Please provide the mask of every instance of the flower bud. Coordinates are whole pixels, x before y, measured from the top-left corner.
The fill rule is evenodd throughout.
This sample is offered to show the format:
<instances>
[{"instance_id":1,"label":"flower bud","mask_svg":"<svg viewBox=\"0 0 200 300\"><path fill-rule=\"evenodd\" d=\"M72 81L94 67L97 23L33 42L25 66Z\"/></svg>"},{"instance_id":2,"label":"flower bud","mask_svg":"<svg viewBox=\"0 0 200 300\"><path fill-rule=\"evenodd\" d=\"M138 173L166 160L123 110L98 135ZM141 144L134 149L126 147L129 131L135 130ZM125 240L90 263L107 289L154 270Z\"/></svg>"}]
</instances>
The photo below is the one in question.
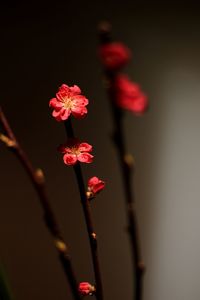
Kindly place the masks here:
<instances>
[{"instance_id":1,"label":"flower bud","mask_svg":"<svg viewBox=\"0 0 200 300\"><path fill-rule=\"evenodd\" d=\"M88 282L81 282L79 285L79 291L80 295L84 296L91 295L95 292L95 287Z\"/></svg>"}]
</instances>

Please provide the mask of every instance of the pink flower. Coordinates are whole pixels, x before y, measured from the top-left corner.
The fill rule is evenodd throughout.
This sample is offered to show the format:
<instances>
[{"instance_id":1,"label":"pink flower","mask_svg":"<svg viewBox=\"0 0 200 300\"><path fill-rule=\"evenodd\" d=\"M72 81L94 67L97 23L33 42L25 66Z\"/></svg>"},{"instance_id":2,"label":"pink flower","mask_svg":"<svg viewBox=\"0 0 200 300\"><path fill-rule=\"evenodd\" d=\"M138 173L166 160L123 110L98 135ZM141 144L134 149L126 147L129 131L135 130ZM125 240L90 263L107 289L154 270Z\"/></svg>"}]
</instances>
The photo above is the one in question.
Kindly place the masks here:
<instances>
[{"instance_id":1,"label":"pink flower","mask_svg":"<svg viewBox=\"0 0 200 300\"><path fill-rule=\"evenodd\" d=\"M94 176L95 177L91 177L88 181L88 188L87 195L89 199L93 198L98 193L103 189L104 189L105 185L105 182L99 179L98 177Z\"/></svg>"},{"instance_id":2,"label":"pink flower","mask_svg":"<svg viewBox=\"0 0 200 300\"><path fill-rule=\"evenodd\" d=\"M49 107L53 108L52 116L58 121L64 121L68 119L71 113L74 117L79 118L83 118L87 113L87 108L84 106L88 105L88 100L85 96L81 95L81 91L79 87L75 85L72 87L67 86L69 85L63 84L62 85L59 89L56 95L56 98L51 99L49 103Z\"/></svg>"},{"instance_id":3,"label":"pink flower","mask_svg":"<svg viewBox=\"0 0 200 300\"><path fill-rule=\"evenodd\" d=\"M148 101L146 96L140 89L139 85L135 83L130 81L128 77L124 75L119 75L116 79L116 93L117 103L119 107L129 110L136 114L141 114L145 112L147 110L148 106Z\"/></svg>"},{"instance_id":4,"label":"pink flower","mask_svg":"<svg viewBox=\"0 0 200 300\"><path fill-rule=\"evenodd\" d=\"M122 67L130 60L130 55L131 57L130 51L126 46L121 43L117 42L113 42L111 43L105 44L100 47L99 52L100 58L102 62L106 69L110 70L114 70L118 69Z\"/></svg>"},{"instance_id":5,"label":"pink flower","mask_svg":"<svg viewBox=\"0 0 200 300\"><path fill-rule=\"evenodd\" d=\"M87 282L81 282L79 285L79 293L83 296L92 295L95 291L95 287L89 283Z\"/></svg>"},{"instance_id":6,"label":"pink flower","mask_svg":"<svg viewBox=\"0 0 200 300\"><path fill-rule=\"evenodd\" d=\"M64 163L67 165L73 165L77 163L77 161L87 163L91 163L93 160L93 154L92 156L89 152L93 151L92 150L92 146L89 144L85 142L81 143L77 140L76 139L72 139L65 145L63 145L59 146L58 150L62 153L64 154L63 159Z\"/></svg>"}]
</instances>

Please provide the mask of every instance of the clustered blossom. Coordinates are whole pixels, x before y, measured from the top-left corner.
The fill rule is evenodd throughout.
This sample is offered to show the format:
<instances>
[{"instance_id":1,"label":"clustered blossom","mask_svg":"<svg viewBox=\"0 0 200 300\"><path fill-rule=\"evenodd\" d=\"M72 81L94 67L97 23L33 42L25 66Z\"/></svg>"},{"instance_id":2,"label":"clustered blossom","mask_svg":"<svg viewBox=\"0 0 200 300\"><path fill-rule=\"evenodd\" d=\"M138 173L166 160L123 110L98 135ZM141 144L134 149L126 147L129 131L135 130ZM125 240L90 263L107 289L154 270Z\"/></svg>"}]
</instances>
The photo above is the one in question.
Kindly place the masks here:
<instances>
[{"instance_id":1,"label":"clustered blossom","mask_svg":"<svg viewBox=\"0 0 200 300\"><path fill-rule=\"evenodd\" d=\"M91 163L93 160L93 155L92 155L88 152L92 152L92 146L89 144L85 142L80 143L77 139L71 139L64 145L59 146L58 150L65 155L63 155L63 160L66 165L75 165L78 161L80 162L87 163Z\"/></svg>"},{"instance_id":2,"label":"clustered blossom","mask_svg":"<svg viewBox=\"0 0 200 300\"><path fill-rule=\"evenodd\" d=\"M71 87L63 83L56 94L56 98L51 99L49 103L49 107L53 108L52 116L58 121L64 121L68 119L71 113L74 117L78 118L82 118L87 114L87 110L86 106L88 105L88 100L85 96L81 95L81 91L79 87L75 85Z\"/></svg>"},{"instance_id":3,"label":"clustered blossom","mask_svg":"<svg viewBox=\"0 0 200 300\"><path fill-rule=\"evenodd\" d=\"M95 292L95 287L89 283L87 282L81 282L79 285L79 290L78 288L80 295L84 296L91 295Z\"/></svg>"},{"instance_id":4,"label":"clustered blossom","mask_svg":"<svg viewBox=\"0 0 200 300\"><path fill-rule=\"evenodd\" d=\"M124 75L118 75L116 78L115 84L116 90L116 95L117 105L122 108L125 109L129 110L136 114L141 114L145 112L148 107L148 101L146 96L141 90L138 84L134 83L135 82L130 81L128 77Z\"/></svg>"},{"instance_id":5,"label":"clustered blossom","mask_svg":"<svg viewBox=\"0 0 200 300\"><path fill-rule=\"evenodd\" d=\"M97 194L102 190L103 190L105 186L105 182L98 178L99 177L93 176L95 177L91 177L88 181L88 186L87 195L89 199L90 199L96 196L96 194Z\"/></svg>"},{"instance_id":6,"label":"clustered blossom","mask_svg":"<svg viewBox=\"0 0 200 300\"><path fill-rule=\"evenodd\" d=\"M122 68L130 59L130 55L131 57L130 51L124 44L117 42L111 42L113 43L104 44L100 47L99 51L99 55L103 65L104 65L106 69L111 70L116 70Z\"/></svg>"}]
</instances>

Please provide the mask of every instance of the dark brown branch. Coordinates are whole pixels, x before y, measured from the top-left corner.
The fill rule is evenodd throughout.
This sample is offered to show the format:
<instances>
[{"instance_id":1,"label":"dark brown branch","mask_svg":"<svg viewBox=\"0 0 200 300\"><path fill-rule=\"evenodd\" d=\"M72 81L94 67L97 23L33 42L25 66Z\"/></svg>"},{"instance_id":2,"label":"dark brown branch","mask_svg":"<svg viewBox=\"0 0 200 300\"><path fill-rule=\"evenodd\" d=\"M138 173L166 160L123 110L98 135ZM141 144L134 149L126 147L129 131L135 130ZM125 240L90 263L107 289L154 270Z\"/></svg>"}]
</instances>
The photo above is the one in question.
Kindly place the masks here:
<instances>
[{"instance_id":1,"label":"dark brown branch","mask_svg":"<svg viewBox=\"0 0 200 300\"><path fill-rule=\"evenodd\" d=\"M78 291L78 287L74 272L72 268L71 262L69 254L68 247L65 242L62 236L61 232L59 228L53 211L50 205L46 191L45 184L45 178L41 169L35 170L26 154L17 140L3 112L0 106L0 123L3 129L5 134L0 134L0 140L4 142L11 149L18 159L24 168L32 183L38 195L38 197L44 213L44 219L45 223L53 238L56 248L58 252L59 258L65 274L70 285L71 290L75 300L81 300Z\"/></svg>"},{"instance_id":2,"label":"dark brown branch","mask_svg":"<svg viewBox=\"0 0 200 300\"><path fill-rule=\"evenodd\" d=\"M98 256L97 237L94 228L90 206L89 200L88 199L86 195L86 191L81 167L79 162L74 165L74 170L79 189L80 196L86 224L88 234L89 238L91 251L94 270L96 285L96 290L95 295L97 299L98 300L103 300L103 292L101 275L99 261ZM71 121L71 119L68 119L65 123L65 127L68 139L69 138L75 138Z\"/></svg>"},{"instance_id":3,"label":"dark brown branch","mask_svg":"<svg viewBox=\"0 0 200 300\"><path fill-rule=\"evenodd\" d=\"M123 127L123 111L117 107L116 102L116 97L115 80L117 73L115 72L109 72L105 69L105 74L107 82L107 88L108 96L110 100L114 126L114 131L113 138L118 154L122 177L125 195L125 199L126 211L127 217L128 229L132 251L133 264L134 274L134 286L135 290L134 295L134 300L142 300L143 284L143 276L145 268L141 252L139 233L138 226L135 203L135 197L132 185L132 178L134 174L134 164L133 159L131 155L127 154L125 145ZM99 27L100 38L101 44L111 43L110 30L110 25L106 23Z\"/></svg>"}]
</instances>

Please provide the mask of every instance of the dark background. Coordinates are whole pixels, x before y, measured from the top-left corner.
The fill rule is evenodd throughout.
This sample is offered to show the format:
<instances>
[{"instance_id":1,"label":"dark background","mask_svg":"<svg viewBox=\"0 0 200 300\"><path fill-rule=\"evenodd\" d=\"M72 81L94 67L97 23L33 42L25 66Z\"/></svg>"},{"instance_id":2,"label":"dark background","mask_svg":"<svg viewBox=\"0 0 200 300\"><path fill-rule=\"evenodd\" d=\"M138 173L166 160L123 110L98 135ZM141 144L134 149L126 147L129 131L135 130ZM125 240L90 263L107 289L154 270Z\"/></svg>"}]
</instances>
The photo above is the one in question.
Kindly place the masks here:
<instances>
[{"instance_id":1,"label":"dark background","mask_svg":"<svg viewBox=\"0 0 200 300\"><path fill-rule=\"evenodd\" d=\"M123 193L115 150L110 139L112 128L108 101L103 88L101 67L97 55L98 40L97 35L97 26L100 20L107 19L112 23L114 38L127 44L133 52L133 58L126 71L133 80L140 83L143 89L149 96L150 110L144 117L140 118L127 113L125 121L127 146L136 159L136 175L135 180L138 214L143 252L147 267L144 300L198 300L200 296L199 279L200 272L199 259L200 248L199 233L199 182L200 169L199 160L199 103L200 43L199 39L200 27L200 12L198 2L174 2L164 1L159 4L152 1L57 1L53 4L45 1L30 3L7 1L1 1L0 22L1 28L0 67L1 75L0 102L18 138L26 150L35 166L41 167L45 171L47 185L51 202L70 248L73 264L79 281L94 281L87 238L76 184L72 168L64 166L61 156L56 151L57 145L66 140L63 126L52 119L48 103L62 83L79 85L90 101L88 116L83 121L73 120L77 137L94 145L95 160L93 164L83 166L85 180L91 176L96 175L106 180L107 187L92 204L92 209L99 241L99 248L105 294L105 299L131 299L131 262L123 201ZM59 264L51 239L42 221L42 213L34 190L15 157L1 144L0 149L0 189L1 193L0 218L0 257L6 268L16 300L71 299L69 288Z\"/></svg>"}]
</instances>

